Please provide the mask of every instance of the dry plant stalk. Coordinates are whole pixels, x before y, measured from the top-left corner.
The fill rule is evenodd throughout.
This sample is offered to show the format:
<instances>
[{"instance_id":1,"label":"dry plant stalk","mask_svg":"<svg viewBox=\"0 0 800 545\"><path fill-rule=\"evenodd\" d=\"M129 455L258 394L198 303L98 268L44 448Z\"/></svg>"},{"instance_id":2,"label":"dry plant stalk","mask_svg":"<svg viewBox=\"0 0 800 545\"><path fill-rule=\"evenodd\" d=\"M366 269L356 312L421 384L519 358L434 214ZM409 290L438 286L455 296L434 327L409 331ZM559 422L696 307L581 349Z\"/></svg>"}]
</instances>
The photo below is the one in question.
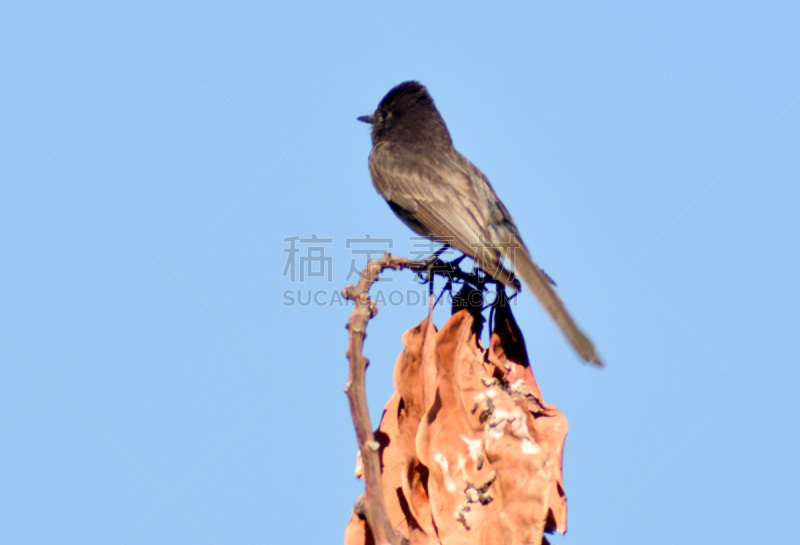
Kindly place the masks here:
<instances>
[{"instance_id":1,"label":"dry plant stalk","mask_svg":"<svg viewBox=\"0 0 800 545\"><path fill-rule=\"evenodd\" d=\"M350 373L347 391L360 448L366 492L358 502L345 533L345 545L410 543L414 545L455 544L513 544L546 543L543 532L566 531L566 502L561 471L563 448L568 428L567 420L554 406L546 405L530 368L522 335L504 298L495 310L494 328L488 349L484 349L476 332L474 317L467 309L456 312L438 332L429 317L403 335L404 348L394 367L395 392L386 405L379 429L373 434L369 419L364 388L365 359L362 353L366 323L376 313L367 291L384 268L420 268L420 263L387 255L369 263L357 287L348 287L344 294L357 303L348 324Z\"/></svg>"}]
</instances>

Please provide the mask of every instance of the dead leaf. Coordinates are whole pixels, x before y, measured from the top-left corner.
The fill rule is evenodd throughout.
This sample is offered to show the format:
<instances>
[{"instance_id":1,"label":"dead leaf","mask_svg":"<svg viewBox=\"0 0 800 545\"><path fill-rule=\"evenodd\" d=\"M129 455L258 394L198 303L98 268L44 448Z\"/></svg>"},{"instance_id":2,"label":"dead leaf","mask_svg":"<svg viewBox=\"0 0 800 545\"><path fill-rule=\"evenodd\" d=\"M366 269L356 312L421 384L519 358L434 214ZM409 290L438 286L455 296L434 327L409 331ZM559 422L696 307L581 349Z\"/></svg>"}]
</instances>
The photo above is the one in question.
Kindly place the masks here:
<instances>
[{"instance_id":1,"label":"dead leaf","mask_svg":"<svg viewBox=\"0 0 800 545\"><path fill-rule=\"evenodd\" d=\"M554 407L545 403L531 371L521 333L507 304L498 306L489 349L485 351L475 333L474 319L467 309L456 312L438 332L427 319L403 335L404 349L396 363L394 376L396 391L387 404L376 437L381 446L382 476L385 502L391 524L414 544L514 544L543 543L544 531L566 531L566 503L561 474L562 453L568 427L565 417ZM372 537L365 523L354 514L344 538L347 545L366 545Z\"/></svg>"}]
</instances>

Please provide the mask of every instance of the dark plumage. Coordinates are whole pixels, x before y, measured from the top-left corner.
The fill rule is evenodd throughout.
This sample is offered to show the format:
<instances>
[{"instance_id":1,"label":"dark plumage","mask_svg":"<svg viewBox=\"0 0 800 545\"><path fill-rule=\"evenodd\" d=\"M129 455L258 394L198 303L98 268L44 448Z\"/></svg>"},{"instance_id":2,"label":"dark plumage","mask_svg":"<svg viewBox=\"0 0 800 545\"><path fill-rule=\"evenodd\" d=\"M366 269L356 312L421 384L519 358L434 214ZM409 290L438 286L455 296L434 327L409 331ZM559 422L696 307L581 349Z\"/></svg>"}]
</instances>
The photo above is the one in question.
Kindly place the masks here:
<instances>
[{"instance_id":1,"label":"dark plumage","mask_svg":"<svg viewBox=\"0 0 800 545\"><path fill-rule=\"evenodd\" d=\"M383 98L373 114L357 118L372 125L373 148L369 158L369 170L375 186L397 216L418 234L450 245L473 258L483 270L499 281L519 290L519 285L512 274L502 265L501 257L511 264L583 359L598 365L602 363L591 342L577 326L551 286L551 281L532 260L508 211L498 197L485 175L453 147L449 132L431 97L421 83L410 81L396 86Z\"/></svg>"}]
</instances>

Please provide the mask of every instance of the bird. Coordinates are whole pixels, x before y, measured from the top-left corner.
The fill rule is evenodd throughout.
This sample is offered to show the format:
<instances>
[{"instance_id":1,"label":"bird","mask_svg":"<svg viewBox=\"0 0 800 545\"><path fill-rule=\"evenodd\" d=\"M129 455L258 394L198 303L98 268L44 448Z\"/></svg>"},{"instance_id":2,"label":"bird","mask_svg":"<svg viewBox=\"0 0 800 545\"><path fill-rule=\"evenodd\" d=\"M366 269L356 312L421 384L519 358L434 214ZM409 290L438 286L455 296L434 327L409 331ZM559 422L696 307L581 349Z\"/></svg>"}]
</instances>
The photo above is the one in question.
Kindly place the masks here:
<instances>
[{"instance_id":1,"label":"bird","mask_svg":"<svg viewBox=\"0 0 800 545\"><path fill-rule=\"evenodd\" d=\"M372 149L369 156L369 171L375 188L396 215L415 233L450 246L471 257L475 263L495 280L519 292L518 275L553 320L579 356L584 360L601 367L603 363L592 342L580 329L553 288L553 281L533 261L508 210L499 198L487 177L454 147L450 133L428 90L417 81L406 81L392 88L383 98L374 112L356 119L371 125ZM503 261L511 265L515 272L508 271Z\"/></svg>"}]
</instances>

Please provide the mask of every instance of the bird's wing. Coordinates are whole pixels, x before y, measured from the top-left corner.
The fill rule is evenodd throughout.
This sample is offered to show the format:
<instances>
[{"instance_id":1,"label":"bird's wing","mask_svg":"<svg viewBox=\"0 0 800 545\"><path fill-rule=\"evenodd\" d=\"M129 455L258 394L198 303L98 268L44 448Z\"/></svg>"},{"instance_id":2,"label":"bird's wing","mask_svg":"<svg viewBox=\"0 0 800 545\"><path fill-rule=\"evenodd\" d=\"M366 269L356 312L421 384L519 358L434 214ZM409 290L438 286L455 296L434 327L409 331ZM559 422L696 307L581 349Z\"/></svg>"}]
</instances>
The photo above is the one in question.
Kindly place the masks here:
<instances>
[{"instance_id":1,"label":"bird's wing","mask_svg":"<svg viewBox=\"0 0 800 545\"><path fill-rule=\"evenodd\" d=\"M486 221L468 176L455 160L457 156L390 142L378 142L370 154L370 171L375 187L401 219L417 233L449 244L465 254L475 257L481 243L489 240L485 227Z\"/></svg>"}]
</instances>

